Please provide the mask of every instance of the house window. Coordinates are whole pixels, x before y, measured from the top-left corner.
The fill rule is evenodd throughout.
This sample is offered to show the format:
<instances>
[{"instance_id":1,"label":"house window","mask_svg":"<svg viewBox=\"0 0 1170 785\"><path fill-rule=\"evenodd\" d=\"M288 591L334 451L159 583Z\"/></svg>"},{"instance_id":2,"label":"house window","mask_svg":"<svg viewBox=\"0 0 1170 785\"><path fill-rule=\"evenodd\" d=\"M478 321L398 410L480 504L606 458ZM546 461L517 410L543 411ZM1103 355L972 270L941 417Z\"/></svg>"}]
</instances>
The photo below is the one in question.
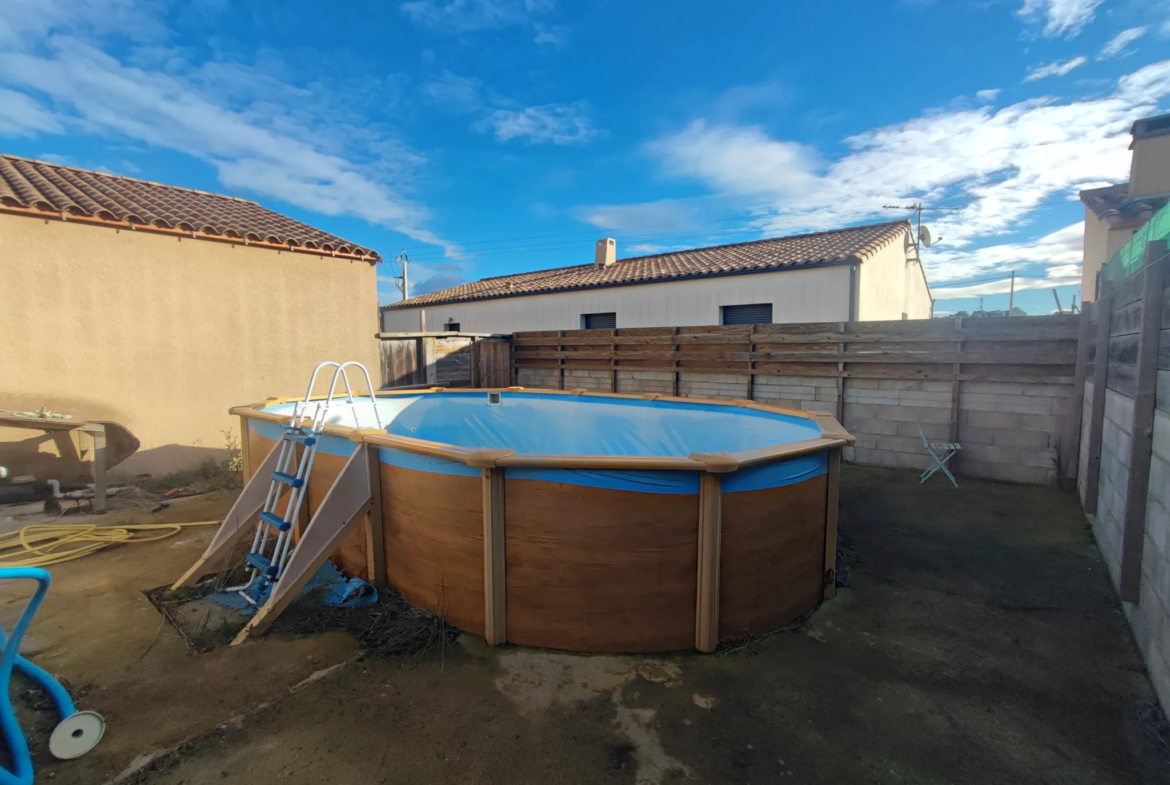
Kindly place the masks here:
<instances>
[{"instance_id":1,"label":"house window","mask_svg":"<svg viewBox=\"0 0 1170 785\"><path fill-rule=\"evenodd\" d=\"M605 313L582 314L581 319L581 323L582 329L616 329L616 312L607 312Z\"/></svg>"},{"instance_id":2,"label":"house window","mask_svg":"<svg viewBox=\"0 0 1170 785\"><path fill-rule=\"evenodd\" d=\"M725 306L721 306L721 325L767 324L772 323L772 304L767 302L762 304L752 304Z\"/></svg>"},{"instance_id":3,"label":"house window","mask_svg":"<svg viewBox=\"0 0 1170 785\"><path fill-rule=\"evenodd\" d=\"M460 323L456 322L448 322L445 326L445 331L452 332L459 332L461 327Z\"/></svg>"}]
</instances>

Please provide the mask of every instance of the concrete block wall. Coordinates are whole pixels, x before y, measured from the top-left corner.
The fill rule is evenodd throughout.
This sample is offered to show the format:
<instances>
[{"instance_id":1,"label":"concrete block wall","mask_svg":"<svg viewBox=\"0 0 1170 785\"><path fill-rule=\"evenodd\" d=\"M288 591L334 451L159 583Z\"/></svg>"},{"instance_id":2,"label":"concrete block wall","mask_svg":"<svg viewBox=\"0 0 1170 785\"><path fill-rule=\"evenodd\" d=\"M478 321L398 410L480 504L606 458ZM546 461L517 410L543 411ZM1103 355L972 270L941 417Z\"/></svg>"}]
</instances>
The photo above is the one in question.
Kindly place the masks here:
<instances>
[{"instance_id":1,"label":"concrete block wall","mask_svg":"<svg viewBox=\"0 0 1170 785\"><path fill-rule=\"evenodd\" d=\"M1142 560L1142 573L1139 601L1136 605L1125 603L1124 607L1153 684L1164 707L1170 705L1170 413L1158 409L1155 413L1153 453L1150 472ZM1097 538L1104 554L1107 547Z\"/></svg>"},{"instance_id":2,"label":"concrete block wall","mask_svg":"<svg viewBox=\"0 0 1170 785\"><path fill-rule=\"evenodd\" d=\"M730 400L747 398L748 392L747 375L743 374L729 373L722 374L714 373L679 372L679 396L687 397Z\"/></svg>"},{"instance_id":3,"label":"concrete block wall","mask_svg":"<svg viewBox=\"0 0 1170 785\"><path fill-rule=\"evenodd\" d=\"M932 463L923 445L919 427L930 441L949 441L951 406L951 383L941 381L882 379L846 379L844 394L844 427L858 438L855 446L845 451L843 457L856 462L903 468L924 469Z\"/></svg>"},{"instance_id":4,"label":"concrete block wall","mask_svg":"<svg viewBox=\"0 0 1170 785\"><path fill-rule=\"evenodd\" d=\"M759 402L790 408L811 411L836 412L838 395L837 379L832 377L774 376L759 376L755 378L753 399Z\"/></svg>"},{"instance_id":5,"label":"concrete block wall","mask_svg":"<svg viewBox=\"0 0 1170 785\"><path fill-rule=\"evenodd\" d=\"M1084 386L1084 392L1080 426L1079 453L1077 459L1077 465L1076 482L1078 494L1083 505L1086 498L1087 487L1084 481L1088 474L1089 456L1089 434L1091 426L1094 386L1091 381L1085 381Z\"/></svg>"},{"instance_id":6,"label":"concrete block wall","mask_svg":"<svg viewBox=\"0 0 1170 785\"><path fill-rule=\"evenodd\" d=\"M960 383L958 440L963 448L957 460L960 471L970 476L1033 484L1053 485L1057 483L1060 440L1065 418L1070 414L1073 401L1073 389L1070 385L964 381Z\"/></svg>"},{"instance_id":7,"label":"concrete block wall","mask_svg":"<svg viewBox=\"0 0 1170 785\"><path fill-rule=\"evenodd\" d=\"M612 371L605 369L565 369L564 374L564 390L581 389L594 392L610 392L612 387ZM557 383L554 369L551 383L545 386L556 388Z\"/></svg>"},{"instance_id":8,"label":"concrete block wall","mask_svg":"<svg viewBox=\"0 0 1170 785\"><path fill-rule=\"evenodd\" d=\"M617 381L618 392L633 394L648 394L655 393L663 395L673 395L673 378L674 374L668 371L636 370L619 370Z\"/></svg>"},{"instance_id":9,"label":"concrete block wall","mask_svg":"<svg viewBox=\"0 0 1170 785\"><path fill-rule=\"evenodd\" d=\"M1056 485L1061 428L1073 402L1070 385L987 382L960 382L957 439L963 448L951 465L960 475L1034 484ZM855 446L844 451L846 461L923 470L932 463L922 443L922 433L932 442L951 441L952 389L951 381L846 378L843 385L843 425L858 438ZM774 376L759 375L754 379L752 400L800 410L835 413L838 409L838 380L834 377ZM729 400L749 397L746 374L679 372L679 396ZM673 387L673 373L666 371L619 369L617 380L618 393L670 395ZM565 370L565 388L607 392L611 389L611 370ZM517 382L524 387L557 389L557 368L521 368Z\"/></svg>"},{"instance_id":10,"label":"concrete block wall","mask_svg":"<svg viewBox=\"0 0 1170 785\"><path fill-rule=\"evenodd\" d=\"M1098 485L1098 503L1096 515L1091 519L1095 538L1115 584L1119 583L1123 531L1125 516L1127 487L1129 479L1129 464L1132 446L1133 400L1111 389L1106 389L1105 412L1101 449L1101 461Z\"/></svg>"},{"instance_id":11,"label":"concrete block wall","mask_svg":"<svg viewBox=\"0 0 1170 785\"><path fill-rule=\"evenodd\" d=\"M518 385L526 388L557 389L559 382L559 370L555 368L519 368L516 375L516 381Z\"/></svg>"}]
</instances>

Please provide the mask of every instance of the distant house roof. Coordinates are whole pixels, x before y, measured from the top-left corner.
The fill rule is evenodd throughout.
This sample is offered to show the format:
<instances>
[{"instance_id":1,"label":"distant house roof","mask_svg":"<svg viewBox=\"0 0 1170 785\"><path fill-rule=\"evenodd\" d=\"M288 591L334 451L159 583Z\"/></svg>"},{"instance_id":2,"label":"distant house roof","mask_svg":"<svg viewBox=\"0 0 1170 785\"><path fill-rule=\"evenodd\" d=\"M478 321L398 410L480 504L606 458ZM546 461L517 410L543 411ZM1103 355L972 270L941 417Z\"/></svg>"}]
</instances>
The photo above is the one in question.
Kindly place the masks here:
<instances>
[{"instance_id":1,"label":"distant house roof","mask_svg":"<svg viewBox=\"0 0 1170 785\"><path fill-rule=\"evenodd\" d=\"M1128 195L1128 182L1099 188L1082 190L1079 195L1082 202L1097 218L1110 224L1135 222L1144 223L1163 205L1168 201L1167 195L1154 195L1131 199Z\"/></svg>"},{"instance_id":2,"label":"distant house roof","mask_svg":"<svg viewBox=\"0 0 1170 785\"><path fill-rule=\"evenodd\" d=\"M910 228L908 220L829 231L622 259L609 266L588 264L489 278L391 304L383 308L393 309L587 289L795 269L864 260L890 243L908 233Z\"/></svg>"},{"instance_id":3,"label":"distant house roof","mask_svg":"<svg viewBox=\"0 0 1170 785\"><path fill-rule=\"evenodd\" d=\"M197 238L234 241L275 248L362 259L373 263L381 259L377 252L349 242L268 209L252 201L14 156L0 153L0 212L38 215L57 212L63 219L125 227L131 225L149 230L193 235Z\"/></svg>"}]
</instances>

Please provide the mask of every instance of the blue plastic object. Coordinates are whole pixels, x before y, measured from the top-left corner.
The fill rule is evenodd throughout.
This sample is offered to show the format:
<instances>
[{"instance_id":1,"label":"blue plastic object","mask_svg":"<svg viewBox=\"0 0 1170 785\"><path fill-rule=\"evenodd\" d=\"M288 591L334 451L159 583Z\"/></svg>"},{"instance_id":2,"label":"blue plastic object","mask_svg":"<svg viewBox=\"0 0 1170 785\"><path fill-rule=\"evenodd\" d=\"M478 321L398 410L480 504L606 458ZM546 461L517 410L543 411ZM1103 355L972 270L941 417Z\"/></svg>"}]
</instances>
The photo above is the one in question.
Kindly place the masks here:
<instances>
[{"instance_id":1,"label":"blue plastic object","mask_svg":"<svg viewBox=\"0 0 1170 785\"><path fill-rule=\"evenodd\" d=\"M271 512L261 512L258 518L281 532L286 531L291 528L291 523L283 519L275 513Z\"/></svg>"},{"instance_id":2,"label":"blue plastic object","mask_svg":"<svg viewBox=\"0 0 1170 785\"><path fill-rule=\"evenodd\" d=\"M62 721L77 714L76 709L68 693L54 677L43 669L18 654L21 640L48 591L51 580L50 574L44 569L30 568L0 568L0 579L26 579L38 581L37 588L8 639L0 629L0 644L3 648L3 655L0 659L0 683L4 687L0 702L0 728L6 740L14 768L13 772L0 768L0 785L31 785L34 780L34 773L26 738L17 721L9 693L11 675L14 667L33 680L49 694Z\"/></svg>"},{"instance_id":3,"label":"blue plastic object","mask_svg":"<svg viewBox=\"0 0 1170 785\"><path fill-rule=\"evenodd\" d=\"M304 482L302 479L298 478L291 474L280 471L274 471L272 474L272 479L289 486L293 488L299 488L303 486Z\"/></svg>"}]
</instances>

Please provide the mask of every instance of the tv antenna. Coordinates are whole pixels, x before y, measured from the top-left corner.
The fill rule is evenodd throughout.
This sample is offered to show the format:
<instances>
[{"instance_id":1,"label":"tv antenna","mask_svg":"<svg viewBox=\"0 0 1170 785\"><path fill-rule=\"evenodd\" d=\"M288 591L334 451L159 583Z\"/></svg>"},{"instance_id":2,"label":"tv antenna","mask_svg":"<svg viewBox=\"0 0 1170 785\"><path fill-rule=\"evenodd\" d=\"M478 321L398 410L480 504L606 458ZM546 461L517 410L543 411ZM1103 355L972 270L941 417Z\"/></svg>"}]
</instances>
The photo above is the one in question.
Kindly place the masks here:
<instances>
[{"instance_id":1,"label":"tv antenna","mask_svg":"<svg viewBox=\"0 0 1170 785\"><path fill-rule=\"evenodd\" d=\"M960 207L937 207L927 206L920 202L916 202L908 205L897 205L889 204L883 205L884 209L913 211L916 215L916 222L915 231L916 243L928 248L943 239L943 237L933 238L928 228L922 225L922 212L927 211L958 211L964 209Z\"/></svg>"}]
</instances>

